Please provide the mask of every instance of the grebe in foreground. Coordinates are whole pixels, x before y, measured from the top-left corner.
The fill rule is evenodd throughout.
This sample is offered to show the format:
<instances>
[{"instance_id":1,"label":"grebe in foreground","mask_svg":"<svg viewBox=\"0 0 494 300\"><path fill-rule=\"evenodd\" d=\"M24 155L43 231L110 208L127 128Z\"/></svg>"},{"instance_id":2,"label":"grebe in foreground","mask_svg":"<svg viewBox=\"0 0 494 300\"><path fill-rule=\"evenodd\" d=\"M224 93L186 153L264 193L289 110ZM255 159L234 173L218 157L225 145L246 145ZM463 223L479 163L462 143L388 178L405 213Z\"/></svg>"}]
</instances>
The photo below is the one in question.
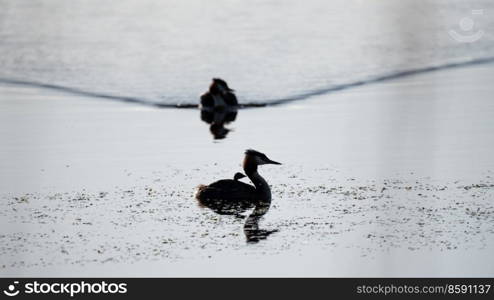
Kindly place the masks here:
<instances>
[{"instance_id":1,"label":"grebe in foreground","mask_svg":"<svg viewBox=\"0 0 494 300\"><path fill-rule=\"evenodd\" d=\"M264 230L259 228L259 222L262 216L266 214L270 207L271 201L271 191L269 186L265 179L261 177L257 171L257 166L265 164L275 164L280 165L280 163L271 160L264 154L254 150L246 150L243 165L244 171L252 182L254 186L238 181L246 175L240 173L236 173L233 179L225 179L217 181L209 185L203 185L199 186L196 197L201 207L207 207L219 214L228 214L240 217L240 213L255 206L254 210L248 217L244 225L244 233L248 242L252 243L266 238L278 230Z\"/></svg>"},{"instance_id":2,"label":"grebe in foreground","mask_svg":"<svg viewBox=\"0 0 494 300\"><path fill-rule=\"evenodd\" d=\"M233 89L229 88L226 82L219 78L214 78L209 88L209 91L205 93L201 96L200 107L202 109L208 108L209 109L216 109L235 108L239 105Z\"/></svg>"},{"instance_id":3,"label":"grebe in foreground","mask_svg":"<svg viewBox=\"0 0 494 300\"><path fill-rule=\"evenodd\" d=\"M265 179L257 171L259 165L270 164L281 165L278 162L271 160L264 154L250 149L245 152L245 157L243 163L243 168L247 176L252 182L254 186L241 182L238 180L225 179L217 181L208 185L200 185L196 194L196 197L200 204L209 207L214 202L219 202L227 201L231 203L241 202L250 203L254 205L259 202L267 202L271 201L271 191L269 186Z\"/></svg>"}]
</instances>

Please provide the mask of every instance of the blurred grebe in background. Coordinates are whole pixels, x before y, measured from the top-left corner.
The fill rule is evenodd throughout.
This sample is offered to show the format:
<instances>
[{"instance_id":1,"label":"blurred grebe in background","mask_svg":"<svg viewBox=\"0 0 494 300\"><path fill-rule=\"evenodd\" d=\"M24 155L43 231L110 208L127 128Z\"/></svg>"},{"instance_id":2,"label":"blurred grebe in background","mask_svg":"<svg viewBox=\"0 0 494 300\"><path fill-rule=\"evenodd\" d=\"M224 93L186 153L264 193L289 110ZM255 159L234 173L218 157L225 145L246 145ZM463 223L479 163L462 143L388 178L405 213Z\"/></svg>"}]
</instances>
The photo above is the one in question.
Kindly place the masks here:
<instances>
[{"instance_id":1,"label":"blurred grebe in background","mask_svg":"<svg viewBox=\"0 0 494 300\"><path fill-rule=\"evenodd\" d=\"M201 109L207 108L216 109L224 109L230 107L234 107L238 106L238 102L233 89L229 88L227 83L223 80L219 78L214 78L209 88L208 92L204 93L201 97L200 104Z\"/></svg>"}]
</instances>

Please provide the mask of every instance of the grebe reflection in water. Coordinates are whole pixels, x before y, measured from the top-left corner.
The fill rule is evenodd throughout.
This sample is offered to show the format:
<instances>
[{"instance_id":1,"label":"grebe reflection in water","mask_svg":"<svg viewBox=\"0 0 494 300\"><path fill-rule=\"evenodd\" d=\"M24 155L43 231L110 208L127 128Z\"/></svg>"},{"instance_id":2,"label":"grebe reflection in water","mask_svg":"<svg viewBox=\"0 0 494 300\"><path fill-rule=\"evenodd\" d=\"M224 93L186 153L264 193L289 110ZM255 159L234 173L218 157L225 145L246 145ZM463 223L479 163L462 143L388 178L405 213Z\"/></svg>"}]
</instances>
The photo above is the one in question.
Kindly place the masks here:
<instances>
[{"instance_id":1,"label":"grebe reflection in water","mask_svg":"<svg viewBox=\"0 0 494 300\"><path fill-rule=\"evenodd\" d=\"M244 227L244 232L248 242L256 242L277 231L275 230L270 231L259 229L258 222L268 211L271 203L271 191L269 186L265 179L258 173L258 166L266 164L281 164L270 159L263 153L250 149L245 152L245 157L243 163L243 167L246 175L252 182L255 186L241 182L237 176L241 177L244 174L238 175L236 173L235 179L225 179L217 181L208 185L202 185L198 187L196 197L201 207L207 207L219 214L223 214L238 215L250 208L256 207L246 221Z\"/></svg>"},{"instance_id":2,"label":"grebe reflection in water","mask_svg":"<svg viewBox=\"0 0 494 300\"><path fill-rule=\"evenodd\" d=\"M271 230L259 229L259 223L260 219L267 213L270 207L270 202L265 202L261 201L256 205L254 210L248 217L244 224L244 228L243 229L248 243L254 243L267 238L267 237L273 233L278 232L278 229Z\"/></svg>"},{"instance_id":3,"label":"grebe reflection in water","mask_svg":"<svg viewBox=\"0 0 494 300\"><path fill-rule=\"evenodd\" d=\"M226 139L227 134L232 130L224 126L236 120L237 114L237 108L228 108L221 110L216 110L208 108L201 108L201 120L210 125L209 129L215 140Z\"/></svg>"}]
</instances>

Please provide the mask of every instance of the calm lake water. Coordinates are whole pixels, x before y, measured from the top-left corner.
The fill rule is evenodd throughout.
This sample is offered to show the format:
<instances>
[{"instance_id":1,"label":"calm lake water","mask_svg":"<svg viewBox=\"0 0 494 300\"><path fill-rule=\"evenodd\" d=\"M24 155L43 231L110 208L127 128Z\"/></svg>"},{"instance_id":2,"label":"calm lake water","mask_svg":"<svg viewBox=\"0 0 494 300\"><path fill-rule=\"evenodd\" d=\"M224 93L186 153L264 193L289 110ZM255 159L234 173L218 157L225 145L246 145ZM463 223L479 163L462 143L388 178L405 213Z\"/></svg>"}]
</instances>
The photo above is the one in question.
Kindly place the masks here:
<instances>
[{"instance_id":1,"label":"calm lake water","mask_svg":"<svg viewBox=\"0 0 494 300\"><path fill-rule=\"evenodd\" d=\"M494 2L487 0L463 1L425 0L341 1L251 1L247 2L222 0L211 3L195 0L177 1L123 0L118 2L89 0L61 1L0 1L0 80L22 80L25 84L40 83L75 88L91 93L136 98L145 101L169 104L195 104L212 77L223 77L237 90L242 103L258 102L269 103L285 99L302 98L331 88L397 72L491 57L494 52L494 18L488 16L494 7ZM471 36L480 31L485 34L475 43L461 43L450 37L449 30L454 30L462 36Z\"/></svg>"}]
</instances>

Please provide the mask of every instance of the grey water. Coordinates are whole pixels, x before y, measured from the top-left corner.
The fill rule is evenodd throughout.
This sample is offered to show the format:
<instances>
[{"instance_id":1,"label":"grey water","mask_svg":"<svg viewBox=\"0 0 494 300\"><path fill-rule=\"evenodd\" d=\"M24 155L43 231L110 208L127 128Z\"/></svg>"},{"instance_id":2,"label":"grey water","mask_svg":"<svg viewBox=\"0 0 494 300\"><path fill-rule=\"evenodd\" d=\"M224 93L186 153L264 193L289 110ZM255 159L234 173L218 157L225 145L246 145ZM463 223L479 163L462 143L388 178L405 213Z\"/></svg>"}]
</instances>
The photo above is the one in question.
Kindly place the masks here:
<instances>
[{"instance_id":1,"label":"grey water","mask_svg":"<svg viewBox=\"0 0 494 300\"><path fill-rule=\"evenodd\" d=\"M103 1L89 0L43 0L18 1L0 0L0 83L29 85L35 88L47 88L97 97L167 106L196 104L201 93L205 91L212 77L222 77L237 91L240 103L274 104L289 100L299 100L347 86L362 84L418 70L430 70L447 66L490 60L494 57L494 1L434 0L326 1L320 0L298 1L243 1L221 0L210 2L196 0L174 1L140 0ZM459 41L452 36L451 32L467 37L482 33L481 37L472 42Z\"/></svg>"}]
</instances>

